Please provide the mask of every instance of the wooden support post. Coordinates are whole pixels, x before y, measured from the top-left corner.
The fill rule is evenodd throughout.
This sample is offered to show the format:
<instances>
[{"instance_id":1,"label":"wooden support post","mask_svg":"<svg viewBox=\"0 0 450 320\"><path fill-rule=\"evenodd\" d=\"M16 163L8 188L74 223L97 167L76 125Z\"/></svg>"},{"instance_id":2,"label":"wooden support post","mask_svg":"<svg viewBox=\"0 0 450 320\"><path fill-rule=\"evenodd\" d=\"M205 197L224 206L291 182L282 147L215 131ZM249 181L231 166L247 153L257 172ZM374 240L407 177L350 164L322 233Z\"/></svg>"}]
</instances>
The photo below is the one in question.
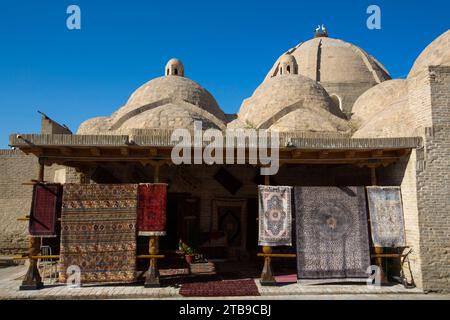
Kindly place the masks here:
<instances>
[{"instance_id":1,"label":"wooden support post","mask_svg":"<svg viewBox=\"0 0 450 320\"><path fill-rule=\"evenodd\" d=\"M377 185L377 181L376 168L375 166L371 166L370 168L371 172L371 182L372 186L376 186Z\"/></svg>"},{"instance_id":2,"label":"wooden support post","mask_svg":"<svg viewBox=\"0 0 450 320\"><path fill-rule=\"evenodd\" d=\"M144 286L146 288L155 288L160 287L159 275L159 271L157 263L158 259L154 257L150 258L150 263L149 268L146 273L146 278ZM149 255L159 255L159 236L151 236L149 240ZM154 166L155 171L154 176L154 182L159 184L159 175L161 163L156 163Z\"/></svg>"},{"instance_id":3,"label":"wooden support post","mask_svg":"<svg viewBox=\"0 0 450 320\"><path fill-rule=\"evenodd\" d=\"M29 244L29 266L26 274L21 286L20 286L19 290L38 290L43 288L43 284L42 279L39 272L38 265L38 260L32 259L33 256L37 256L40 254L41 240L40 238L32 237L30 235ZM43 159L39 159L39 163L38 182L44 182L44 167L45 165Z\"/></svg>"},{"instance_id":4,"label":"wooden support post","mask_svg":"<svg viewBox=\"0 0 450 320\"><path fill-rule=\"evenodd\" d=\"M271 263L272 259L270 256L265 256L264 259L264 266L262 271L261 276L260 284L263 286L271 286L276 285L276 282L274 276L273 277L272 267ZM262 250L264 254L271 254L272 252L272 248L268 246L263 246ZM265 185L270 185L270 176L266 175L265 178Z\"/></svg>"},{"instance_id":5,"label":"wooden support post","mask_svg":"<svg viewBox=\"0 0 450 320\"><path fill-rule=\"evenodd\" d=\"M379 267L381 280L381 284L386 284L388 283L385 272L384 271L383 259L380 255L375 258L375 264ZM370 167L371 173L371 182L372 186L376 186L378 184L376 172L376 166L372 166ZM384 253L384 248L382 247L374 247L373 250L375 255L379 255Z\"/></svg>"}]
</instances>

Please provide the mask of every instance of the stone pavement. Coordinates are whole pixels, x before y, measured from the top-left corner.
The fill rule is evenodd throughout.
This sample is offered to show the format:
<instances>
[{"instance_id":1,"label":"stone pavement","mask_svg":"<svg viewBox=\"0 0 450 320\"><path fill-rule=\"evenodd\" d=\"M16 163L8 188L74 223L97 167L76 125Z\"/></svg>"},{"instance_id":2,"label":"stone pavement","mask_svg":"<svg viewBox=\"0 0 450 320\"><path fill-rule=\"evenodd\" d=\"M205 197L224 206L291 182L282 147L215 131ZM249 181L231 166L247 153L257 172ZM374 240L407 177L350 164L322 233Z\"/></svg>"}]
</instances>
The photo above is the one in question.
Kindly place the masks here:
<instances>
[{"instance_id":1,"label":"stone pavement","mask_svg":"<svg viewBox=\"0 0 450 320\"><path fill-rule=\"evenodd\" d=\"M113 286L84 286L78 289L70 288L64 285L48 285L44 289L37 291L19 291L20 279L24 274L26 270L26 266L13 266L15 267L0 268L0 299L43 299L50 300L75 299L184 299L179 293L179 288L174 287L170 287L146 289L141 285ZM272 287L262 287L256 279L255 281L262 297L242 297L241 299L249 300L258 299L281 299L285 300L296 299L334 299L338 300L343 299L444 299L450 299L450 295L424 295L420 289L406 289L400 285L375 289L370 289L363 285L331 285L309 286L297 284L290 284L282 286ZM219 299L240 299L235 297L223 298ZM200 300L208 300L208 298L200 298Z\"/></svg>"}]
</instances>

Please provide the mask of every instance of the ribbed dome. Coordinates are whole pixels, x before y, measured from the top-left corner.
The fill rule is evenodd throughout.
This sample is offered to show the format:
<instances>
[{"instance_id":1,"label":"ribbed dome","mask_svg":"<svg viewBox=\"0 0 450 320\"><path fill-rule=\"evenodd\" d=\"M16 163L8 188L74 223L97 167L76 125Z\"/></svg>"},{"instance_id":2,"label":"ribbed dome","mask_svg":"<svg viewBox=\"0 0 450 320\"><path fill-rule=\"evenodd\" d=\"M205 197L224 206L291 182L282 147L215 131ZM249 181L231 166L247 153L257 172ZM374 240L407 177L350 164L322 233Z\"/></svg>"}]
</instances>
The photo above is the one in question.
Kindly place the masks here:
<instances>
[{"instance_id":1,"label":"ribbed dome","mask_svg":"<svg viewBox=\"0 0 450 320\"><path fill-rule=\"evenodd\" d=\"M281 62L285 59L286 54L293 56L297 64L298 73L321 83L330 95L336 95L342 104L341 107L344 112L350 114L352 106L357 98L368 89L375 85L391 78L389 74L383 66L374 58L357 46L341 40L325 37L318 37L300 44L289 50L278 59L266 77L265 81L279 74Z\"/></svg>"},{"instance_id":2,"label":"ribbed dome","mask_svg":"<svg viewBox=\"0 0 450 320\"><path fill-rule=\"evenodd\" d=\"M407 96L407 81L399 79L397 80L392 80L386 81L368 90L358 98L353 107L353 111L352 120L358 127L378 116L382 111L394 103L398 100L405 100Z\"/></svg>"},{"instance_id":3,"label":"ribbed dome","mask_svg":"<svg viewBox=\"0 0 450 320\"><path fill-rule=\"evenodd\" d=\"M338 117L341 113L323 88L320 84L306 77L299 75L291 74L289 75L280 75L267 80L260 85L255 91L252 96L243 102L238 116L239 122L248 127L267 129L271 128L283 131L295 130L302 131L320 131L347 132L349 128L346 121Z\"/></svg>"},{"instance_id":4,"label":"ribbed dome","mask_svg":"<svg viewBox=\"0 0 450 320\"><path fill-rule=\"evenodd\" d=\"M416 61L408 76L409 79L416 76L422 72L425 71L428 66L450 66L450 30L448 30L436 39L429 45L425 49L419 56Z\"/></svg>"},{"instance_id":5,"label":"ribbed dome","mask_svg":"<svg viewBox=\"0 0 450 320\"><path fill-rule=\"evenodd\" d=\"M315 38L300 44L294 48L290 49L287 53L294 57L298 65L299 74L306 76L314 80L322 82L365 82L378 83L390 79L388 72L381 64L359 47L341 40L325 37ZM284 53L277 61L267 76L266 80L278 74L278 66L281 60L286 58Z\"/></svg>"}]
</instances>

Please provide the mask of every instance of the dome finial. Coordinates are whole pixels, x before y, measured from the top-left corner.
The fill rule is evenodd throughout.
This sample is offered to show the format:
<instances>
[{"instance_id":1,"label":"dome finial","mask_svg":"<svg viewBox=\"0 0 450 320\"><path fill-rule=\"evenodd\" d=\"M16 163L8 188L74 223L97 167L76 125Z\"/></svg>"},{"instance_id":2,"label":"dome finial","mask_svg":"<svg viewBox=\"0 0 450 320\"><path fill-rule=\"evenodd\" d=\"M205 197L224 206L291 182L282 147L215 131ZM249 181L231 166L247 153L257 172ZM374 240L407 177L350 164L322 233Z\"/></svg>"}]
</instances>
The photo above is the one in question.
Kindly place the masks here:
<instances>
[{"instance_id":1,"label":"dome finial","mask_svg":"<svg viewBox=\"0 0 450 320\"><path fill-rule=\"evenodd\" d=\"M328 32L324 25L325 24L320 24L322 25L318 25L318 26L315 30L315 34L313 35L317 38L318 37L328 37Z\"/></svg>"},{"instance_id":2,"label":"dome finial","mask_svg":"<svg viewBox=\"0 0 450 320\"><path fill-rule=\"evenodd\" d=\"M180 59L172 58L167 63L165 67L165 75L168 76L177 76L184 77L184 66Z\"/></svg>"}]
</instances>

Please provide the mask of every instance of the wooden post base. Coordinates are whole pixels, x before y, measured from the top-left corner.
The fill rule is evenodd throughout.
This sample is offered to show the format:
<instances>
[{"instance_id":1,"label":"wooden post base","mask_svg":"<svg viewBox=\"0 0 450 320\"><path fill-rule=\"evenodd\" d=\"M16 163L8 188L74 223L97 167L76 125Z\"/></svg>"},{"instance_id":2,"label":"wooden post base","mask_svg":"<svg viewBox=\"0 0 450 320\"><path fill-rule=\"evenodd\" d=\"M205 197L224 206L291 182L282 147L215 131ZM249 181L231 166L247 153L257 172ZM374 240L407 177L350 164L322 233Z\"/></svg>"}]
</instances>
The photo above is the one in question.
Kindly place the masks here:
<instances>
[{"instance_id":1,"label":"wooden post base","mask_svg":"<svg viewBox=\"0 0 450 320\"><path fill-rule=\"evenodd\" d=\"M276 285L276 281L273 275L271 263L271 257L266 256L264 259L264 265L263 270L261 276L260 284L263 286L274 286ZM272 253L272 249L270 247L266 246L264 247L263 248L263 253L266 254L270 254Z\"/></svg>"},{"instance_id":2,"label":"wooden post base","mask_svg":"<svg viewBox=\"0 0 450 320\"><path fill-rule=\"evenodd\" d=\"M375 258L375 260L376 265L380 268L380 275L381 285L385 285L389 284L389 282L385 273L384 270L383 258L382 257L379 257ZM380 247L374 247L374 253L377 254L383 254L384 252L384 248Z\"/></svg>"},{"instance_id":3,"label":"wooden post base","mask_svg":"<svg viewBox=\"0 0 450 320\"><path fill-rule=\"evenodd\" d=\"M148 270L146 273L146 278L144 286L146 288L156 288L160 287L159 274L159 272L157 266L157 259L155 258L151 258L150 261L150 265Z\"/></svg>"},{"instance_id":4,"label":"wooden post base","mask_svg":"<svg viewBox=\"0 0 450 320\"><path fill-rule=\"evenodd\" d=\"M38 260L32 258L33 256L37 256L40 252L41 240L38 238L30 237L29 248L29 266L26 274L21 286L20 285L19 290L38 290L43 288L43 284L42 279L39 272L38 265Z\"/></svg>"},{"instance_id":5,"label":"wooden post base","mask_svg":"<svg viewBox=\"0 0 450 320\"><path fill-rule=\"evenodd\" d=\"M20 291L33 290L39 290L43 288L44 287L37 265L37 260L31 259L30 261L30 265L23 281L20 287L19 288Z\"/></svg>"}]
</instances>

